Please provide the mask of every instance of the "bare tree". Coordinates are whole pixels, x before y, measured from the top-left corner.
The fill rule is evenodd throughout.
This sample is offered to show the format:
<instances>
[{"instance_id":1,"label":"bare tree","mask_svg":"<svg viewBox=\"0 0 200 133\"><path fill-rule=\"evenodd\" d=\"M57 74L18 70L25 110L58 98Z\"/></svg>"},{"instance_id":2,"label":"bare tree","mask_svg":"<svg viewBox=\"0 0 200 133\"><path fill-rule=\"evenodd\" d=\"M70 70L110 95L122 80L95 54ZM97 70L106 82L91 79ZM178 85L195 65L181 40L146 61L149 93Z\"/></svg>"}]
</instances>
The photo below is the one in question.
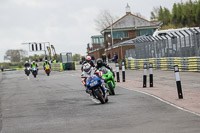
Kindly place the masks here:
<instances>
[{"instance_id":1,"label":"bare tree","mask_svg":"<svg viewBox=\"0 0 200 133\"><path fill-rule=\"evenodd\" d=\"M12 62L19 62L27 55L27 51L21 49L17 50L15 50L9 49L11 50L7 50L4 57L4 60L8 60Z\"/></svg>"},{"instance_id":2,"label":"bare tree","mask_svg":"<svg viewBox=\"0 0 200 133\"><path fill-rule=\"evenodd\" d=\"M159 12L159 7L153 7L153 11L151 11L151 15L150 19L153 21L158 20Z\"/></svg>"},{"instance_id":3,"label":"bare tree","mask_svg":"<svg viewBox=\"0 0 200 133\"><path fill-rule=\"evenodd\" d=\"M101 11L95 20L96 30L101 31L108 27L109 26L119 18L115 16L113 16L108 10L104 10L102 11Z\"/></svg>"},{"instance_id":4,"label":"bare tree","mask_svg":"<svg viewBox=\"0 0 200 133\"><path fill-rule=\"evenodd\" d=\"M141 15L141 13L139 12L134 12L136 13L132 13L139 17L145 19L145 16Z\"/></svg>"}]
</instances>

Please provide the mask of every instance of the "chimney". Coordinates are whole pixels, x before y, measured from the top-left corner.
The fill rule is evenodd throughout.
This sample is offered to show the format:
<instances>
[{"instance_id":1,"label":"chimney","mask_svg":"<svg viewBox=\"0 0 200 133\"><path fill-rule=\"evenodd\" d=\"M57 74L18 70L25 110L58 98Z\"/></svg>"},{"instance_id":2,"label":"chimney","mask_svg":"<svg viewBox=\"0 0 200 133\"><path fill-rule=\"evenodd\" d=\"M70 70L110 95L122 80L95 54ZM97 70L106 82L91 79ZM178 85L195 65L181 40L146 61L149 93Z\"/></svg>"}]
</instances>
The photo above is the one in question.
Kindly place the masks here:
<instances>
[{"instance_id":1,"label":"chimney","mask_svg":"<svg viewBox=\"0 0 200 133\"><path fill-rule=\"evenodd\" d=\"M127 2L126 10L126 14L130 14L131 12L130 6L129 6Z\"/></svg>"}]
</instances>

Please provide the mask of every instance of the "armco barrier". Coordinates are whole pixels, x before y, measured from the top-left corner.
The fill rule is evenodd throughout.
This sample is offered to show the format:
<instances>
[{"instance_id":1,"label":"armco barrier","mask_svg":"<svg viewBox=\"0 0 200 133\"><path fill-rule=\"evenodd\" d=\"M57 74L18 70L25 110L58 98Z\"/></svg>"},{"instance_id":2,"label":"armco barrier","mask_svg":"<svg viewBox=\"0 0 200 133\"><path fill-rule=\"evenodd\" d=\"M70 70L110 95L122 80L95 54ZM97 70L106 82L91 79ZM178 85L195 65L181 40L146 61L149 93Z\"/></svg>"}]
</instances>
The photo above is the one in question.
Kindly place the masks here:
<instances>
[{"instance_id":1,"label":"armco barrier","mask_svg":"<svg viewBox=\"0 0 200 133\"><path fill-rule=\"evenodd\" d=\"M165 58L158 58L140 59L127 59L127 65L126 63L127 68L134 70L138 69L142 70L143 68L144 63L148 64L151 63L153 64L153 68L155 69L168 70L173 70L175 65L178 65L179 67L179 71L187 71L200 72L200 57L169 57Z\"/></svg>"},{"instance_id":2,"label":"armco barrier","mask_svg":"<svg viewBox=\"0 0 200 133\"><path fill-rule=\"evenodd\" d=\"M51 70L54 71L63 71L62 65L61 64L63 63L52 63L51 66Z\"/></svg>"},{"instance_id":3,"label":"armco barrier","mask_svg":"<svg viewBox=\"0 0 200 133\"><path fill-rule=\"evenodd\" d=\"M76 62L72 62L68 63L51 63L51 70L54 71L59 71L72 70L76 70ZM43 68L43 63L41 62L38 63L39 69L40 70L44 69Z\"/></svg>"}]
</instances>

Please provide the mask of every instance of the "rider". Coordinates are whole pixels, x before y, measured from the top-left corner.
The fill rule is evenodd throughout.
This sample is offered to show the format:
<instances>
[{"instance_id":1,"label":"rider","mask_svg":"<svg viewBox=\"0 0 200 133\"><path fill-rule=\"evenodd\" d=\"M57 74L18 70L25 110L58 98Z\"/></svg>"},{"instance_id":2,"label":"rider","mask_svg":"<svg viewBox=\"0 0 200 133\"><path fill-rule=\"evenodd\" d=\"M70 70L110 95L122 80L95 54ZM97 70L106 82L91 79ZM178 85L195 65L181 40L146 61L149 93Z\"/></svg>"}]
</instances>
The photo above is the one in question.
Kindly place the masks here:
<instances>
[{"instance_id":1,"label":"rider","mask_svg":"<svg viewBox=\"0 0 200 133\"><path fill-rule=\"evenodd\" d=\"M115 77L114 73L111 67L104 62L103 63L102 59L99 58L97 61L97 66L95 67L99 70L100 68L101 70L103 66L104 67L108 69L112 72L114 77Z\"/></svg>"},{"instance_id":2,"label":"rider","mask_svg":"<svg viewBox=\"0 0 200 133\"><path fill-rule=\"evenodd\" d=\"M84 82L86 82L87 78L90 76L95 74L98 75L96 72L96 71L95 67L92 67L89 63L85 63L83 66L83 72L82 77L86 78L85 79ZM105 92L108 90L104 87L103 87ZM86 92L89 93L88 88L86 88ZM104 83L104 80L101 81Z\"/></svg>"},{"instance_id":3,"label":"rider","mask_svg":"<svg viewBox=\"0 0 200 133\"><path fill-rule=\"evenodd\" d=\"M103 63L102 59L98 59L97 62L97 64L96 69L101 70L105 67L106 68L110 70L113 74L113 75L115 78L115 73L113 71L111 67L104 62ZM115 84L115 80L114 82L113 80L114 86ZM114 77L113 79L114 80Z\"/></svg>"},{"instance_id":4,"label":"rider","mask_svg":"<svg viewBox=\"0 0 200 133\"><path fill-rule=\"evenodd\" d=\"M95 67L94 63L89 55L88 57L87 55L86 59L82 64L81 70L83 71L83 66L85 63L89 63L92 67Z\"/></svg>"},{"instance_id":5,"label":"rider","mask_svg":"<svg viewBox=\"0 0 200 133\"><path fill-rule=\"evenodd\" d=\"M49 66L51 70L51 65L50 64L46 59L43 65L45 71L46 66Z\"/></svg>"},{"instance_id":6,"label":"rider","mask_svg":"<svg viewBox=\"0 0 200 133\"><path fill-rule=\"evenodd\" d=\"M25 68L30 67L30 64L27 60L24 65Z\"/></svg>"},{"instance_id":7,"label":"rider","mask_svg":"<svg viewBox=\"0 0 200 133\"><path fill-rule=\"evenodd\" d=\"M38 66L35 62L34 60L31 65L31 68L35 68L33 67L37 68L37 72L38 70Z\"/></svg>"},{"instance_id":8,"label":"rider","mask_svg":"<svg viewBox=\"0 0 200 133\"><path fill-rule=\"evenodd\" d=\"M1 70L3 73L4 69L3 65L1 65L1 66Z\"/></svg>"}]
</instances>

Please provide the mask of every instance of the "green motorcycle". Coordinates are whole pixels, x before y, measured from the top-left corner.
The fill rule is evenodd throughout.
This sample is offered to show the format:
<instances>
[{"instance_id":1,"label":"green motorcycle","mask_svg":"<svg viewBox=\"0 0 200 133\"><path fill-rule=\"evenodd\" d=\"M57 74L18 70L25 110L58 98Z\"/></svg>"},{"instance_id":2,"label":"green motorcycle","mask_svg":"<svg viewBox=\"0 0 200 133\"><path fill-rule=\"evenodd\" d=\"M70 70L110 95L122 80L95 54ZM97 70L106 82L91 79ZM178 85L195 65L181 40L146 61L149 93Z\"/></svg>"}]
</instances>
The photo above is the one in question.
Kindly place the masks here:
<instances>
[{"instance_id":1,"label":"green motorcycle","mask_svg":"<svg viewBox=\"0 0 200 133\"><path fill-rule=\"evenodd\" d=\"M107 84L106 83L106 88L110 89L109 90L109 94L111 95L115 95L115 85L116 87L115 80L113 74L110 70L104 69L102 71L102 77Z\"/></svg>"}]
</instances>

